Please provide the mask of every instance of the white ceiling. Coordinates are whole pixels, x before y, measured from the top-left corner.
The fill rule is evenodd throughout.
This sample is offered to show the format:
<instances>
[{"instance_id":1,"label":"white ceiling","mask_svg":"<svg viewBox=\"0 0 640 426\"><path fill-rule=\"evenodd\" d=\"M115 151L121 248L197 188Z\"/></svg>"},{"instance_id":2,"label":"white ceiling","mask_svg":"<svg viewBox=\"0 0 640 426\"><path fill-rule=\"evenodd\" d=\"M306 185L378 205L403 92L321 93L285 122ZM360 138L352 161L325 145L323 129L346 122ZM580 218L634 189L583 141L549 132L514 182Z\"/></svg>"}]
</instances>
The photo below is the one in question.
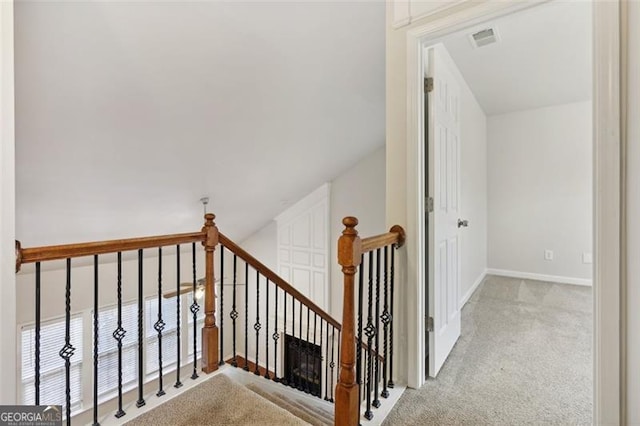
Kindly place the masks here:
<instances>
[{"instance_id":1,"label":"white ceiling","mask_svg":"<svg viewBox=\"0 0 640 426\"><path fill-rule=\"evenodd\" d=\"M16 35L17 237L28 246L197 230L202 224L201 196L211 196L210 211L217 213L220 230L238 241L267 222L283 209L384 143L384 28L384 2L299 3L187 2L18 2L16 6Z\"/></svg>"},{"instance_id":2,"label":"white ceiling","mask_svg":"<svg viewBox=\"0 0 640 426\"><path fill-rule=\"evenodd\" d=\"M593 94L591 90L592 2L581 1L555 1L518 13L486 23L447 37L442 40L486 114L491 115L552 105L589 100ZM498 43L475 49L471 44L467 36L489 26L496 28L501 39Z\"/></svg>"}]
</instances>

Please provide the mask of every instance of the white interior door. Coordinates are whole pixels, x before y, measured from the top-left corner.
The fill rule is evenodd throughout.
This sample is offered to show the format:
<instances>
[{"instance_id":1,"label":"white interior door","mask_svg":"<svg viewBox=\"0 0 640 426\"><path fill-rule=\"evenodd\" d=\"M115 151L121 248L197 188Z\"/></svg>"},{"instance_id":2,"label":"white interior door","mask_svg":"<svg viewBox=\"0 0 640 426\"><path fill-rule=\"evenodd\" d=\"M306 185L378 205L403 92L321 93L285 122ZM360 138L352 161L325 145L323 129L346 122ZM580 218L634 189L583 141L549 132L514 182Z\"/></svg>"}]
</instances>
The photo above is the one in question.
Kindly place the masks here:
<instances>
[{"instance_id":1,"label":"white interior door","mask_svg":"<svg viewBox=\"0 0 640 426\"><path fill-rule=\"evenodd\" d=\"M428 311L433 320L433 330L429 334L429 375L435 378L460 335L461 329L461 319L459 306L460 252L460 242L458 226L460 191L460 91L456 78L436 46L429 50L427 73L433 80L433 89L428 94L427 132L428 138L428 195L433 198L433 212L429 213L428 251L429 255Z\"/></svg>"}]
</instances>

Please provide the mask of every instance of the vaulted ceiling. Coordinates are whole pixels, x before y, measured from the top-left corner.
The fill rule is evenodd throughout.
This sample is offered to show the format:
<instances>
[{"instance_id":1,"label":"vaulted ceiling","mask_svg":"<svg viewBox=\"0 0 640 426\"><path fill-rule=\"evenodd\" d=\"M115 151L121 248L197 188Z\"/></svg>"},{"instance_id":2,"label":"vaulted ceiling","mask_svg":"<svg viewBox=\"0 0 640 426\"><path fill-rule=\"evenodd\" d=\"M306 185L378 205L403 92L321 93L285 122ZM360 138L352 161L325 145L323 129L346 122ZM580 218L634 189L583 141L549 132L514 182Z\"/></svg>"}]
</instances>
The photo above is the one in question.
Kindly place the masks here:
<instances>
[{"instance_id":1,"label":"vaulted ceiling","mask_svg":"<svg viewBox=\"0 0 640 426\"><path fill-rule=\"evenodd\" d=\"M203 221L199 197L210 196L209 210L217 213L219 228L233 238L242 239L292 203L384 143L384 2L256 2L17 2L15 10L17 181L17 236L28 246L197 230Z\"/></svg>"},{"instance_id":2,"label":"vaulted ceiling","mask_svg":"<svg viewBox=\"0 0 640 426\"><path fill-rule=\"evenodd\" d=\"M457 65L478 101L488 115L498 114L553 105L591 100L592 93L592 1L553 1L512 15L508 15L443 38L442 41ZM499 39L497 43L478 48L472 46L469 35L486 28L496 29Z\"/></svg>"}]
</instances>

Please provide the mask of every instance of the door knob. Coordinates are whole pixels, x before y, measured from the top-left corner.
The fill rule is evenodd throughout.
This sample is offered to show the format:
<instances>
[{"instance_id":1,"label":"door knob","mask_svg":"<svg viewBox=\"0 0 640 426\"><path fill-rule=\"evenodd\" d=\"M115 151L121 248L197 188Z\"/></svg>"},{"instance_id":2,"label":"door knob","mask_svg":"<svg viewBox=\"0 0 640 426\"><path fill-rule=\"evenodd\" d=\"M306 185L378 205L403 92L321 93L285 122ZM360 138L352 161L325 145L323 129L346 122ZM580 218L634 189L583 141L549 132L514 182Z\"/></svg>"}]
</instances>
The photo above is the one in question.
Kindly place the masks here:
<instances>
[{"instance_id":1,"label":"door knob","mask_svg":"<svg viewBox=\"0 0 640 426\"><path fill-rule=\"evenodd\" d=\"M468 227L468 220L466 220L458 219L457 226L458 224L458 228L464 227Z\"/></svg>"}]
</instances>

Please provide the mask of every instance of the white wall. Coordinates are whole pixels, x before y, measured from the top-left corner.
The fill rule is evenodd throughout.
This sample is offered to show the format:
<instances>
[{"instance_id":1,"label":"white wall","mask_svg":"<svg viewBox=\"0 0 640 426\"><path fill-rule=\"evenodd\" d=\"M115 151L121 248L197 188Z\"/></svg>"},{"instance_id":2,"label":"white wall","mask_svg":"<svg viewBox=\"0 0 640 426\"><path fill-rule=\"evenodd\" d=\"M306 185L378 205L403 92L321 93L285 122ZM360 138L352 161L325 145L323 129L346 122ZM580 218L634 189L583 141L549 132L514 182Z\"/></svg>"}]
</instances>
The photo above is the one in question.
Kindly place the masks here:
<instances>
[{"instance_id":1,"label":"white wall","mask_svg":"<svg viewBox=\"0 0 640 426\"><path fill-rule=\"evenodd\" d=\"M489 268L494 269L561 277L589 281L592 275L592 265L582 263L582 253L592 253L592 102L582 102L492 116L488 118ZM554 261L545 261L544 249L554 250Z\"/></svg>"},{"instance_id":2,"label":"white wall","mask_svg":"<svg viewBox=\"0 0 640 426\"><path fill-rule=\"evenodd\" d=\"M354 216L358 218L360 224L356 228L362 238L383 233L389 231L385 226L385 201L386 197L385 184L386 175L385 170L385 149L382 147L365 157L344 173L333 180L331 186L330 219L330 264L331 268L330 301L330 314L342 323L343 281L341 267L337 262L337 242L344 229L342 219L347 216Z\"/></svg>"},{"instance_id":3,"label":"white wall","mask_svg":"<svg viewBox=\"0 0 640 426\"><path fill-rule=\"evenodd\" d=\"M16 392L16 369L12 366L16 365L16 339L15 334L16 316L15 260L14 246L15 232L15 187L14 92L13 1L1 1L0 6L0 97L1 101L0 108L0 298L2 302L0 308L0 339L2 346L0 353L0 381L2 385L0 389L0 404L11 404L15 402Z\"/></svg>"},{"instance_id":4,"label":"white wall","mask_svg":"<svg viewBox=\"0 0 640 426\"><path fill-rule=\"evenodd\" d=\"M487 117L464 78L443 45L441 57L448 61L449 65L461 89L461 108L460 112L461 132L460 140L461 154L460 214L461 218L469 221L469 227L460 229L461 253L462 262L459 293L461 306L469 299L475 289L481 282L487 268L487 132Z\"/></svg>"},{"instance_id":5,"label":"white wall","mask_svg":"<svg viewBox=\"0 0 640 426\"><path fill-rule=\"evenodd\" d=\"M239 245L268 267L277 273L277 223L272 220L266 225L239 243Z\"/></svg>"},{"instance_id":6,"label":"white wall","mask_svg":"<svg viewBox=\"0 0 640 426\"><path fill-rule=\"evenodd\" d=\"M640 121L636 118L640 116L640 2L628 1L629 13L628 79L629 87L628 93L629 101L628 119L627 184L627 281L627 331L626 335L627 341L626 351L627 363L626 385L627 389L627 424L632 425L640 424L640 404L636 403L640 400L640 344L640 317L637 310L640 305L640 223L638 219L640 215L640 183Z\"/></svg>"}]
</instances>

